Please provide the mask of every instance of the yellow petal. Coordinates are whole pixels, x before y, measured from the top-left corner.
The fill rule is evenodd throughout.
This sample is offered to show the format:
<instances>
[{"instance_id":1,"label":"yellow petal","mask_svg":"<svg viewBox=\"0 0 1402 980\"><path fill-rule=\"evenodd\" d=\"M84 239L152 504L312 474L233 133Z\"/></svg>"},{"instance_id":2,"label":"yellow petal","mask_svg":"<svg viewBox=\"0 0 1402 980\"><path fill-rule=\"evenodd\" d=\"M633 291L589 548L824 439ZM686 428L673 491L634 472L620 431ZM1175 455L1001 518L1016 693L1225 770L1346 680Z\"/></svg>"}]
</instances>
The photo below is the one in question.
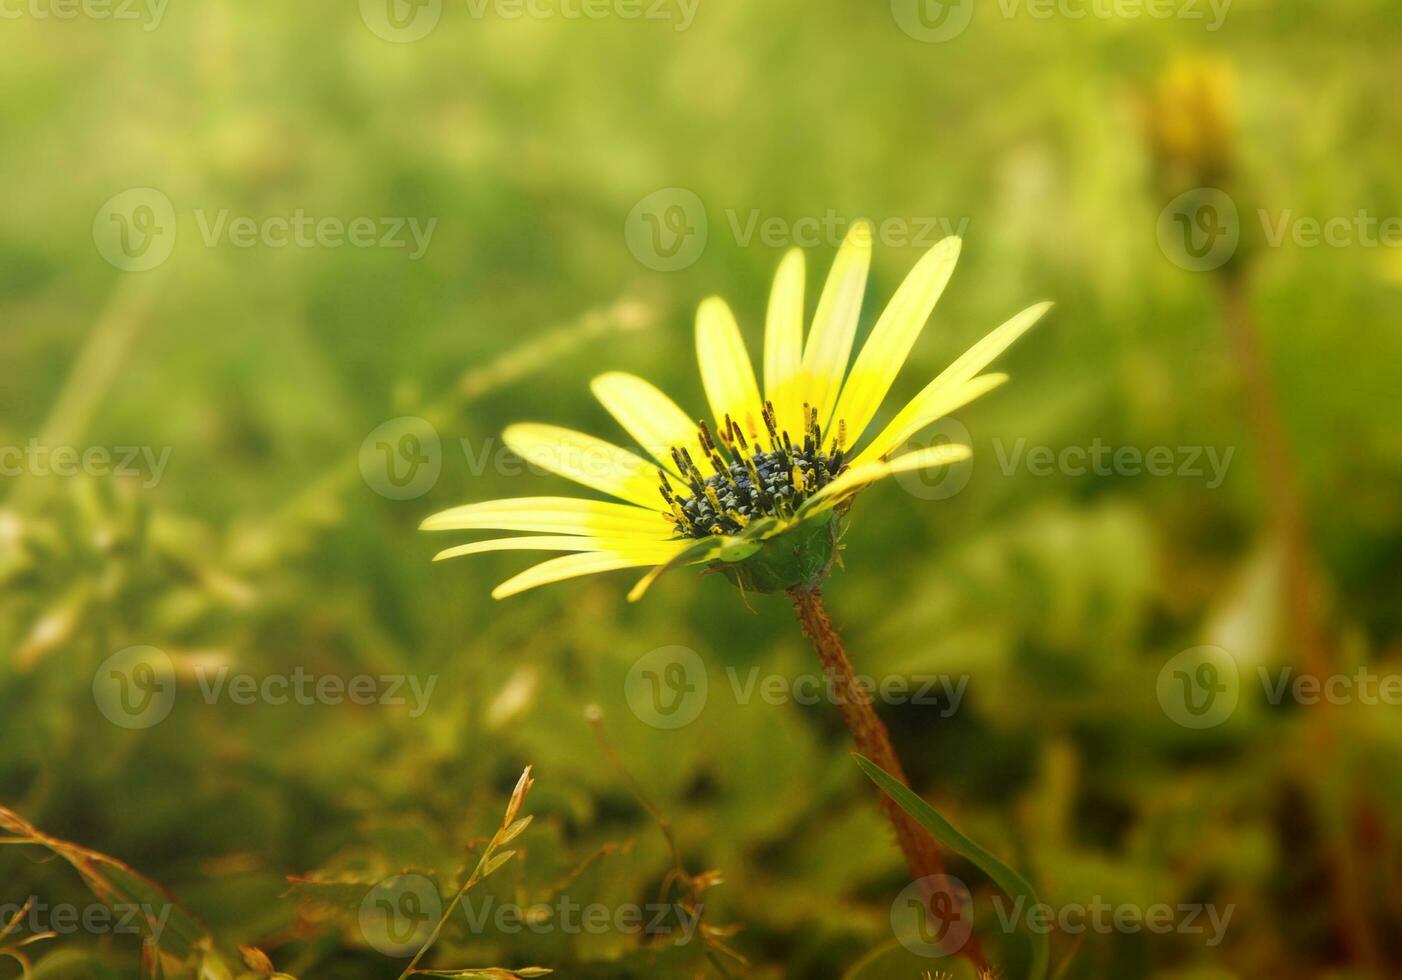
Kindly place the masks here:
<instances>
[{"instance_id":1,"label":"yellow petal","mask_svg":"<svg viewBox=\"0 0 1402 980\"><path fill-rule=\"evenodd\" d=\"M528 462L584 485L643 507L660 506L662 501L656 466L629 452L600 439L568 429L544 424L529 423L509 426L503 433L503 439L512 450Z\"/></svg>"},{"instance_id":2,"label":"yellow petal","mask_svg":"<svg viewBox=\"0 0 1402 980\"><path fill-rule=\"evenodd\" d=\"M633 536L641 538L660 538L672 533L673 525L661 512L619 503L567 497L530 497L486 501L458 506L433 515L421 522L421 530L496 530L567 534L589 537Z\"/></svg>"},{"instance_id":3,"label":"yellow petal","mask_svg":"<svg viewBox=\"0 0 1402 980\"><path fill-rule=\"evenodd\" d=\"M988 375L985 380L974 377L1032 326L1052 307L1052 303L1042 303L1022 311L986 336L962 355L924 388L861 453L853 463L860 463L888 455L920 428L953 411L1001 383L1004 378L999 375Z\"/></svg>"},{"instance_id":4,"label":"yellow petal","mask_svg":"<svg viewBox=\"0 0 1402 980\"><path fill-rule=\"evenodd\" d=\"M688 448L699 465L704 465L705 454L699 452L696 423L665 394L645 380L623 372L610 372L595 378L590 384L594 394L625 430L650 454L669 471L676 472L669 453L672 448L680 446Z\"/></svg>"},{"instance_id":5,"label":"yellow petal","mask_svg":"<svg viewBox=\"0 0 1402 980\"><path fill-rule=\"evenodd\" d=\"M467 543L439 552L433 561L489 552L516 551L608 552L622 556L662 560L667 560L675 554L679 538L651 539L637 536L619 535L606 538L548 535L531 535Z\"/></svg>"},{"instance_id":6,"label":"yellow petal","mask_svg":"<svg viewBox=\"0 0 1402 980\"><path fill-rule=\"evenodd\" d=\"M869 267L872 242L870 225L862 220L854 224L840 247L819 300L803 359L804 389L803 399L818 410L818 421L825 429L832 413L851 354Z\"/></svg>"},{"instance_id":7,"label":"yellow petal","mask_svg":"<svg viewBox=\"0 0 1402 980\"><path fill-rule=\"evenodd\" d=\"M888 456L922 429L959 409L1006 382L1009 375L994 373L968 380L957 386L945 384L938 387L930 386L907 405L897 416L851 463L855 467Z\"/></svg>"},{"instance_id":8,"label":"yellow petal","mask_svg":"<svg viewBox=\"0 0 1402 980\"><path fill-rule=\"evenodd\" d=\"M728 538L717 536L712 538L700 539L693 542L691 546L678 552L665 562L652 569L634 585L628 594L628 601L633 602L640 600L661 575L681 565L699 563L720 555Z\"/></svg>"},{"instance_id":9,"label":"yellow petal","mask_svg":"<svg viewBox=\"0 0 1402 980\"><path fill-rule=\"evenodd\" d=\"M540 586L576 577L625 568L658 564L667 559L630 556L609 552L597 552L567 555L550 559L510 578L496 587L492 592L493 598L500 599ZM689 542L678 541L678 548L684 548Z\"/></svg>"},{"instance_id":10,"label":"yellow petal","mask_svg":"<svg viewBox=\"0 0 1402 980\"><path fill-rule=\"evenodd\" d=\"M975 376L1034 325L1055 305L1051 302L1043 302L1023 310L987 335L952 363L943 374L962 382Z\"/></svg>"},{"instance_id":11,"label":"yellow petal","mask_svg":"<svg viewBox=\"0 0 1402 980\"><path fill-rule=\"evenodd\" d=\"M834 507L853 494L880 480L896 473L945 465L967 459L971 454L970 448L961 444L943 444L911 452L891 461L876 461L853 466L806 501L800 510L800 517L805 517Z\"/></svg>"},{"instance_id":12,"label":"yellow petal","mask_svg":"<svg viewBox=\"0 0 1402 980\"><path fill-rule=\"evenodd\" d=\"M752 365L737 323L731 310L723 300L713 296L701 303L697 317L697 354L703 384L717 427L723 427L725 416L730 415L748 434L763 431L762 404Z\"/></svg>"},{"instance_id":13,"label":"yellow petal","mask_svg":"<svg viewBox=\"0 0 1402 980\"><path fill-rule=\"evenodd\" d=\"M840 422L846 425L845 447L853 446L878 410L954 271L961 249L960 238L950 237L938 243L925 254L903 282L878 320L857 358L843 388L832 421L833 437Z\"/></svg>"},{"instance_id":14,"label":"yellow petal","mask_svg":"<svg viewBox=\"0 0 1402 980\"><path fill-rule=\"evenodd\" d=\"M802 374L805 265L803 252L795 247L785 256L777 271L769 301L766 325L764 359L764 394L773 403L780 428L795 433L802 431L801 406L804 394L800 391Z\"/></svg>"},{"instance_id":15,"label":"yellow petal","mask_svg":"<svg viewBox=\"0 0 1402 980\"><path fill-rule=\"evenodd\" d=\"M534 535L519 537L494 539L467 543L443 550L434 556L434 561L490 552L524 550L593 552L611 549L610 545L600 539L576 536L548 535Z\"/></svg>"}]
</instances>

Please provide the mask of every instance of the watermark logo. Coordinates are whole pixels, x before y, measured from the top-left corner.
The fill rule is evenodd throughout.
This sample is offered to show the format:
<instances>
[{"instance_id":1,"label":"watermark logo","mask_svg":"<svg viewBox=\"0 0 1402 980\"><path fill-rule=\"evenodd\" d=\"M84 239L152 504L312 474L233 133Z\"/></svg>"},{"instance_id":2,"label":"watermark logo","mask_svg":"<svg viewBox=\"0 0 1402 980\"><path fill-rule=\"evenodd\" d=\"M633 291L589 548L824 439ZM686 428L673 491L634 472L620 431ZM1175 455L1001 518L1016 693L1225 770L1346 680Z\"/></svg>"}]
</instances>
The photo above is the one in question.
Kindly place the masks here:
<instances>
[{"instance_id":1,"label":"watermark logo","mask_svg":"<svg viewBox=\"0 0 1402 980\"><path fill-rule=\"evenodd\" d=\"M366 484L377 493L390 499L401 500L417 498L428 492L437 482L442 468L442 449L437 431L427 420L412 416L403 416L385 422L370 432L362 442L359 454L360 472Z\"/></svg>"},{"instance_id":2,"label":"watermark logo","mask_svg":"<svg viewBox=\"0 0 1402 980\"><path fill-rule=\"evenodd\" d=\"M973 474L974 462L972 454L966 458L947 465L898 472L893 475L901 487L918 499L932 501L948 499L960 493L969 483ZM967 427L954 418L947 417L939 420L908 442L905 451L918 450L946 444L971 445L971 435Z\"/></svg>"},{"instance_id":3,"label":"watermark logo","mask_svg":"<svg viewBox=\"0 0 1402 980\"><path fill-rule=\"evenodd\" d=\"M423 39L436 28L442 15L443 0L360 0L360 11L362 19L371 32L384 40L394 43L410 43Z\"/></svg>"},{"instance_id":4,"label":"watermark logo","mask_svg":"<svg viewBox=\"0 0 1402 980\"><path fill-rule=\"evenodd\" d=\"M133 730L149 728L161 722L170 714L176 699L176 684L174 663L164 651L152 646L131 646L117 652L103 662L94 674L93 683L94 698L101 713L116 726Z\"/></svg>"},{"instance_id":5,"label":"watermark logo","mask_svg":"<svg viewBox=\"0 0 1402 980\"><path fill-rule=\"evenodd\" d=\"M924 43L940 43L950 41L962 35L969 26L973 17L974 0L891 0L891 14L898 27L911 38Z\"/></svg>"},{"instance_id":6,"label":"watermark logo","mask_svg":"<svg viewBox=\"0 0 1402 980\"><path fill-rule=\"evenodd\" d=\"M709 681L704 661L696 651L682 646L666 646L649 651L634 663L625 680L625 697L634 715L647 724L660 729L676 729L686 726L696 719L704 708L708 697Z\"/></svg>"},{"instance_id":7,"label":"watermark logo","mask_svg":"<svg viewBox=\"0 0 1402 980\"><path fill-rule=\"evenodd\" d=\"M966 885L958 878L947 875L933 875L920 878L906 886L891 904L890 919L893 933L904 947L919 956L942 957L958 953L969 940L973 927L972 895Z\"/></svg>"},{"instance_id":8,"label":"watermark logo","mask_svg":"<svg viewBox=\"0 0 1402 980\"><path fill-rule=\"evenodd\" d=\"M424 945L443 913L442 899L434 882L422 874L404 873L386 878L374 886L363 898L359 910L359 924L362 936L373 948L387 956L399 958L411 956Z\"/></svg>"},{"instance_id":9,"label":"watermark logo","mask_svg":"<svg viewBox=\"0 0 1402 980\"><path fill-rule=\"evenodd\" d=\"M1233 199L1223 191L1213 188L1194 188L1174 198L1160 213L1157 228L1159 246L1165 256L1176 265L1185 270L1199 272L1215 270L1226 264L1235 254L1240 243L1241 229L1239 212Z\"/></svg>"},{"instance_id":10,"label":"watermark logo","mask_svg":"<svg viewBox=\"0 0 1402 980\"><path fill-rule=\"evenodd\" d=\"M1224 723L1236 709L1240 696L1240 677L1236 661L1228 651L1219 646L1203 645L1184 650L1168 661L1159 672L1156 687L1159 704L1166 715L1177 724L1190 729L1207 729Z\"/></svg>"},{"instance_id":11,"label":"watermark logo","mask_svg":"<svg viewBox=\"0 0 1402 980\"><path fill-rule=\"evenodd\" d=\"M157 189L142 187L129 189L113 196L102 205L93 220L92 235L99 254L113 266L124 271L148 271L162 265L173 252L177 234L176 211L169 197Z\"/></svg>"},{"instance_id":12,"label":"watermark logo","mask_svg":"<svg viewBox=\"0 0 1402 980\"><path fill-rule=\"evenodd\" d=\"M707 243L709 231L706 210L700 198L692 191L677 187L670 187L653 192L637 202L628 214L624 224L624 237L629 250L640 263L656 271L669 272L687 268L699 259Z\"/></svg>"}]
</instances>

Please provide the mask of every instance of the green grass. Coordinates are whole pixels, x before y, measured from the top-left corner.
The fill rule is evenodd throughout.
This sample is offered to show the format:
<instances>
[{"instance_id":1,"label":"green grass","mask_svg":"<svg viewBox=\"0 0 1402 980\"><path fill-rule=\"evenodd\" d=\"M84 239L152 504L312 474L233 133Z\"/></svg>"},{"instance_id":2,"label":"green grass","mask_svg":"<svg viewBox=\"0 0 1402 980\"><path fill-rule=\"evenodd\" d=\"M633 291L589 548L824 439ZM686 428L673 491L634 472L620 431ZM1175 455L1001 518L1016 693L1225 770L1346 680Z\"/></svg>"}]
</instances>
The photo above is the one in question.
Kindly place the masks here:
<instances>
[{"instance_id":1,"label":"green grass","mask_svg":"<svg viewBox=\"0 0 1402 980\"><path fill-rule=\"evenodd\" d=\"M262 6L218 0L170 5L153 31L126 19L7 18L0 33L0 365L0 491L0 802L46 835L98 852L171 891L231 961L246 943L301 979L393 977L407 962L377 952L358 920L367 884L407 870L454 894L525 765L534 765L533 822L509 863L468 893L496 905L667 906L680 868L704 881L704 920L751 964L732 975L835 978L892 940L890 905L908 881L832 705L742 694L749 680L819 672L782 599L741 596L723 577L670 573L633 606L624 572L493 602L488 592L530 561L509 553L431 564L450 536L419 533L424 515L471 499L570 492L564 480L519 471L498 438L511 421L540 420L624 439L587 389L601 370L635 371L699 410L691 316L710 294L730 301L757 359L770 279L795 230L817 235L807 257L810 314L842 220L871 217L878 229L862 333L942 224L963 230L964 257L878 422L989 329L1037 300L1057 309L998 363L1012 382L958 414L975 462L959 493L891 480L859 499L827 597L860 674L968 681L958 702L881 704L916 794L1015 869L1050 906L1192 904L1236 908L1219 945L1192 931L1087 933L1067 978L1385 976L1395 973L1402 729L1390 705L1268 703L1257 671L1306 670L1273 513L1299 500L1327 674L1399 674L1402 410L1395 395L1402 252L1390 247L1270 245L1279 216L1402 216L1392 3L1235 3L1218 32L1190 20L1038 18L983 4L961 37L932 45L903 34L886 5L704 4L683 31L677 19L477 16L453 0L424 40L388 43L347 2ZM1282 485L1258 434L1219 273L1185 271L1159 247L1160 211L1210 165L1154 149L1167 112L1148 98L1173 67L1204 55L1231 69L1235 124L1209 146L1241 215L1245 304L1299 494ZM541 965L569 978L720 976L702 946L624 928L475 928L455 917L425 960L435 968ZM426 248L239 245L211 222L296 216L436 221ZM1240 704L1222 725L1188 729L1160 707L1160 670L1182 649L1225 646L1240 666ZM636 204L663 187L689 190L704 207L708 242L689 266L662 272L630 250L624 224ZM48 911L16 932L61 931L24 947L39 977L139 977L141 944L134 934L56 927ZM440 438L441 472L421 496L393 499L359 465L368 434L403 415L428 419ZM398 704L205 697L221 667L225 677L411 677L432 695ZM103 202L142 186L162 191L175 209L170 257L148 273L114 268L93 237L117 233ZM116 652L139 644L168 657L175 700L159 724L123 729L102 712L102 667ZM656 728L637 707L639 658L671 645L696 651L709 683L704 708L683 728ZM19 845L0 848L0 904L90 907L96 899L69 865ZM39 447L170 449L158 480L138 455L135 477L51 475L21 452ZM1030 452L1095 446L1172 450L1173 474L1041 471ZM970 862L950 861L973 890L988 953L1016 976L1027 946L987 915L995 888ZM1219 486L1189 465L1179 447L1232 451ZM593 704L628 777L598 748L585 713ZM344 883L330 903L288 883L306 876ZM1065 961L1079 937L1052 932L1050 963ZM934 959L900 975L958 968Z\"/></svg>"}]
</instances>

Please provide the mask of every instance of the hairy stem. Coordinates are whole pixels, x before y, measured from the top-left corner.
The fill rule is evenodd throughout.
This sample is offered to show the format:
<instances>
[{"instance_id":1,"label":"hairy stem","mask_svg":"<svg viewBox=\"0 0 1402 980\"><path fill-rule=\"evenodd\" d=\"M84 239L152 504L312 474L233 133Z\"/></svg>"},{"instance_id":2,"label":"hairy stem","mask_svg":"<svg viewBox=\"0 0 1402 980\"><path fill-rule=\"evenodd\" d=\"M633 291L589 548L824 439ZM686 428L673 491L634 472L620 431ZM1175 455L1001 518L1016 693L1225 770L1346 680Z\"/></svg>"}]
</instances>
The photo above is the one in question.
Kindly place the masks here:
<instances>
[{"instance_id":1,"label":"hairy stem","mask_svg":"<svg viewBox=\"0 0 1402 980\"><path fill-rule=\"evenodd\" d=\"M788 591L801 627L817 651L830 686L840 704L844 719L858 751L906 785L908 781L890 740L888 730L873 708L871 695L857 684L854 671L838 633L827 614L820 589L813 587L795 587ZM890 797L880 793L880 803L891 825L913 881L944 873L943 864L936 840ZM983 959L975 938L971 935L961 953L977 964L983 964Z\"/></svg>"}]
</instances>

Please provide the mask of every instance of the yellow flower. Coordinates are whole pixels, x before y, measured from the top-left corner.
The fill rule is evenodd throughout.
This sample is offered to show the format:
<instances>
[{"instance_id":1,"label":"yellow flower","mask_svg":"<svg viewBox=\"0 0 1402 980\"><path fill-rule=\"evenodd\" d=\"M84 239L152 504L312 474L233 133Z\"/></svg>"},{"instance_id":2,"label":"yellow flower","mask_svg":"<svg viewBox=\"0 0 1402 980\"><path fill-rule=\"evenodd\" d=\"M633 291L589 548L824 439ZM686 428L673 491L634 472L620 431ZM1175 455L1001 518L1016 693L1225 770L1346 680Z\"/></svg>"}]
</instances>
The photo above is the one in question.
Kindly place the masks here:
<instances>
[{"instance_id":1,"label":"yellow flower","mask_svg":"<svg viewBox=\"0 0 1402 980\"><path fill-rule=\"evenodd\" d=\"M548 424L514 424L503 433L506 444L525 460L614 498L528 497L467 504L427 517L422 529L514 531L529 535L471 542L441 551L434 560L493 551L524 550L568 552L515 575L492 591L496 599L565 579L624 568L651 568L628 595L635 601L664 570L682 564L702 564L728 571L743 585L766 591L816 584L826 575L835 552L838 519L859 491L894 473L948 464L968 457L964 445L941 445L891 457L914 434L1004 382L1007 375L979 373L1050 308L1049 302L1026 309L987 336L934 379L864 445L862 439L953 272L962 243L947 237L923 256L891 299L848 372L873 244L869 225L857 222L841 246L817 305L806 345L803 336L805 269L803 253L795 248L780 263L768 306L761 391L735 317L723 299L707 298L697 311L697 357L712 422L696 421L656 387L633 375L611 371L592 380L593 393L650 459L588 435Z\"/></svg>"}]
</instances>

